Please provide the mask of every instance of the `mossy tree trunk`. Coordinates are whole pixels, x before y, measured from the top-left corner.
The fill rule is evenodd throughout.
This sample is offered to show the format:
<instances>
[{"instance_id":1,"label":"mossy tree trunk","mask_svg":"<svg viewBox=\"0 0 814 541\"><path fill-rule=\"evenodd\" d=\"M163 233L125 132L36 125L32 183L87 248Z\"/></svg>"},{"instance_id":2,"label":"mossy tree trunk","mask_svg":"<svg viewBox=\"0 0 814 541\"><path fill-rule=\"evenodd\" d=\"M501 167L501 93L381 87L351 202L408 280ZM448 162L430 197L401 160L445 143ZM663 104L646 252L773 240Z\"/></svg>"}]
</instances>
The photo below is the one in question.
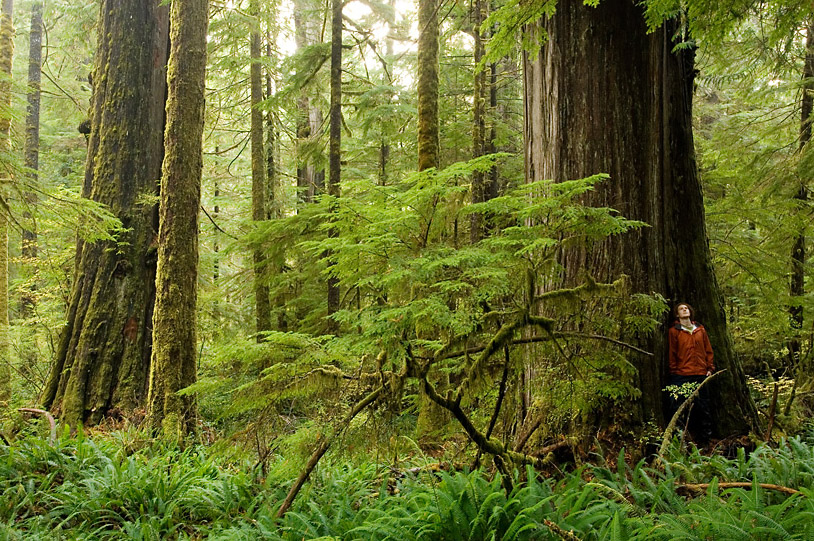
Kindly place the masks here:
<instances>
[{"instance_id":1,"label":"mossy tree trunk","mask_svg":"<svg viewBox=\"0 0 814 541\"><path fill-rule=\"evenodd\" d=\"M251 106L250 123L252 186L252 218L256 223L267 219L267 164L265 152L263 113L259 106L263 100L263 85L261 67L262 45L259 16L260 12L258 0L252 0L249 6L249 12L254 18L250 38L250 100ZM262 341L262 333L271 329L271 312L266 258L261 247L255 247L253 251L255 308L257 340Z\"/></svg>"},{"instance_id":2,"label":"mossy tree trunk","mask_svg":"<svg viewBox=\"0 0 814 541\"><path fill-rule=\"evenodd\" d=\"M418 111L418 167L419 171L439 166L440 145L439 126L439 41L438 0L419 0L418 7L418 23L419 27L417 77Z\"/></svg>"},{"instance_id":3,"label":"mossy tree trunk","mask_svg":"<svg viewBox=\"0 0 814 541\"><path fill-rule=\"evenodd\" d=\"M0 405L9 405L12 396L11 377L11 354L9 318L8 218L6 211L0 211ZM14 30L13 25L13 0L3 0L0 9L0 152L10 152L11 103L11 86ZM11 180L4 174L3 182L7 183Z\"/></svg>"},{"instance_id":4,"label":"mossy tree trunk","mask_svg":"<svg viewBox=\"0 0 814 541\"><path fill-rule=\"evenodd\" d=\"M438 0L418 0L418 24L419 28L417 78L418 118L418 170L423 171L427 169L440 167L439 102L439 41ZM419 441L438 441L436 432L444 426L449 418L447 411L430 399L422 386L419 386L420 402L416 431Z\"/></svg>"},{"instance_id":5,"label":"mossy tree trunk","mask_svg":"<svg viewBox=\"0 0 814 541\"><path fill-rule=\"evenodd\" d=\"M194 427L195 415L194 396L179 396L178 391L196 381L196 312L198 257L198 211L200 204L202 166L202 142L204 122L206 53L206 36L208 24L208 0L174 0L171 5L171 48L168 67L167 123L164 141L165 155L163 163L159 224L155 314L153 320L153 347L148 400L148 421L153 428L160 428L168 436L181 437Z\"/></svg>"},{"instance_id":6,"label":"mossy tree trunk","mask_svg":"<svg viewBox=\"0 0 814 541\"><path fill-rule=\"evenodd\" d=\"M64 421L74 426L78 423L95 424L113 409L127 411L144 406L151 351L151 325L155 293L155 275L157 212L151 198L157 194L163 156L164 109L166 94L166 62L168 51L169 9L159 0L128 2L104 0L101 4L96 56L93 74L94 85L90 115L91 132L89 137L83 195L106 205L121 221L124 228L117 241L78 242L75 270L66 325L61 336L56 357L42 397L43 404L61 415Z\"/></svg>"},{"instance_id":7,"label":"mossy tree trunk","mask_svg":"<svg viewBox=\"0 0 814 541\"><path fill-rule=\"evenodd\" d=\"M734 353L717 282L711 266L701 188L696 169L691 122L691 105L694 75L694 49L685 47L673 53L677 22L668 20L659 30L648 34L640 5L632 0L604 0L595 8L584 6L582 0L568 0L558 3L556 14L544 24L550 39L538 56L524 58L525 97L527 116L525 132L527 177L530 182L545 179L568 180L603 172L612 176L584 198L587 204L617 209L623 216L648 223L650 227L613 238L599 245L567 251L562 258L571 281L587 270L598 280L608 281L624 273L630 277L634 293L660 293L672 303L683 299L691 303L710 334L718 368L728 371L717 379L716 398L717 426L720 436L742 433L757 425L756 411L747 389L744 373ZM656 353L655 359L636 356L629 359L638 369L638 386L642 394L636 405L639 419L662 419L662 388L667 366L666 326L655 334L644 347Z\"/></svg>"},{"instance_id":8,"label":"mossy tree trunk","mask_svg":"<svg viewBox=\"0 0 814 541\"><path fill-rule=\"evenodd\" d=\"M484 37L481 33L481 26L485 17L485 6L486 0L472 0L470 8L472 13L473 26L472 33L474 40L474 64L475 68L473 82L473 115L472 134L473 148L472 157L476 158L485 155L486 126L485 117L486 93L488 86L486 80L486 69L479 69L484 53ZM473 203L485 202L487 193L485 183L486 175L480 171L475 171L472 176L471 195ZM470 217L470 243L475 244L483 237L483 215L479 213L472 213Z\"/></svg>"}]
</instances>

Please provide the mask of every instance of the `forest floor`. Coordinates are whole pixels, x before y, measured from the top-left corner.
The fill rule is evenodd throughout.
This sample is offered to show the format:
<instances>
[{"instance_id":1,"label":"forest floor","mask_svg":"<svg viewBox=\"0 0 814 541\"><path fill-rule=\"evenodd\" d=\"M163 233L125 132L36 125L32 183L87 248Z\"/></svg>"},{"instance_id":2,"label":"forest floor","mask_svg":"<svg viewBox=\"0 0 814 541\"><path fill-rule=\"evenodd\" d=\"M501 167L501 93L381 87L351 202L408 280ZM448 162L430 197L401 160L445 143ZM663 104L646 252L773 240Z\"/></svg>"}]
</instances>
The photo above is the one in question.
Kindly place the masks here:
<instances>
[{"instance_id":1,"label":"forest floor","mask_svg":"<svg viewBox=\"0 0 814 541\"><path fill-rule=\"evenodd\" d=\"M396 540L687 539L814 539L814 433L759 447L749 454L742 448L730 458L673 445L662 460L629 464L623 453L546 478L529 469L507 478L485 470L445 472L432 467L427 459L401 463L398 468L364 459L325 457L285 517L274 517L301 465L280 456L263 467L248 459L238 460L216 451L216 447L194 446L181 450L126 431L58 438L54 443L30 434L0 448L0 539L323 539Z\"/></svg>"}]
</instances>

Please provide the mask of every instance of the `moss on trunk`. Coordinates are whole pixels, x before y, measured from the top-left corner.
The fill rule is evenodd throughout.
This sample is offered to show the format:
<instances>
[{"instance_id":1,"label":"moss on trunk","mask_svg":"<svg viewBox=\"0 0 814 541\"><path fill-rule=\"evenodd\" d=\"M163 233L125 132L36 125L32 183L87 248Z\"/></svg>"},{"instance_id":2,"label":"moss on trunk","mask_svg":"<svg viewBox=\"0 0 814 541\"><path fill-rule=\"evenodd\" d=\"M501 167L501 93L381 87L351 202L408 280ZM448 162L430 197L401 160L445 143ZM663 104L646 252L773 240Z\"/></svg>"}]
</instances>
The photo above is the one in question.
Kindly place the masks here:
<instances>
[{"instance_id":1,"label":"moss on trunk","mask_svg":"<svg viewBox=\"0 0 814 541\"><path fill-rule=\"evenodd\" d=\"M91 123L83 195L108 206L125 227L117 242L78 242L74 277L66 325L61 336L56 358L42 397L43 404L61 415L62 419L71 425L96 423L113 408L127 411L144 406L151 346L150 326L155 295L155 257L156 207L142 197L157 194L163 154L163 136L166 77L165 69L168 47L169 10L158 0L139 2L120 2L105 0L101 6L97 49L93 74L94 87L90 115Z\"/></svg>"},{"instance_id":2,"label":"moss on trunk","mask_svg":"<svg viewBox=\"0 0 814 541\"><path fill-rule=\"evenodd\" d=\"M181 396L177 392L196 380L196 316L198 249L198 215L202 166L202 142L204 121L206 52L206 35L208 23L208 0L175 0L171 7L171 48L168 70L167 125L164 142L165 154L162 170L162 190L159 214L158 256L156 286L157 290L153 328L153 345L148 402L148 422L155 428L160 428L169 437L179 438L194 428L195 416L194 396Z\"/></svg>"}]
</instances>

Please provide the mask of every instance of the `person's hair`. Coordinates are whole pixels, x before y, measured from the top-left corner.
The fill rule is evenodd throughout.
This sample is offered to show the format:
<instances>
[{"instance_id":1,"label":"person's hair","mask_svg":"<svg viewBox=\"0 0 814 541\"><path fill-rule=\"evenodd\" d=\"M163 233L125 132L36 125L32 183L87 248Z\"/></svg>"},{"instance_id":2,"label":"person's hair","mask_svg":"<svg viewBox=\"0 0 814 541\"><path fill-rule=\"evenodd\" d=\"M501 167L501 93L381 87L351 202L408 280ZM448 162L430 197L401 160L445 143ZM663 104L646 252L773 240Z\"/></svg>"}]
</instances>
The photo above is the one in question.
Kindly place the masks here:
<instances>
[{"instance_id":1,"label":"person's hair","mask_svg":"<svg viewBox=\"0 0 814 541\"><path fill-rule=\"evenodd\" d=\"M677 319L679 318L678 313L678 308L681 306L687 306L690 312L690 319L693 320L695 316L695 312L693 307L689 304L685 302L679 302L673 307L672 313L673 317Z\"/></svg>"}]
</instances>

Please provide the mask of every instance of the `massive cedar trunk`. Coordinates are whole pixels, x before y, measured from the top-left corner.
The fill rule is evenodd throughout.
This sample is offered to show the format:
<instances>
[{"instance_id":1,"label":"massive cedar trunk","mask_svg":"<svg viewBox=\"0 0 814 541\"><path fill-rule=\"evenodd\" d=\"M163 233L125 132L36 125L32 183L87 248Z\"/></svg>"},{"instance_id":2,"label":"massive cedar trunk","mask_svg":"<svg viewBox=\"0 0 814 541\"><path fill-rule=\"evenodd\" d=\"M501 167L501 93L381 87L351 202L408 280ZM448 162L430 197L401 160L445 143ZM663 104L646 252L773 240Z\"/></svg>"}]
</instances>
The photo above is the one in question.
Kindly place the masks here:
<instances>
[{"instance_id":1,"label":"massive cedar trunk","mask_svg":"<svg viewBox=\"0 0 814 541\"><path fill-rule=\"evenodd\" d=\"M332 0L331 43L330 88L330 127L329 150L329 171L328 194L337 199L340 195L341 161L341 147L342 111L341 107L342 89L342 21L343 0ZM329 315L334 313L340 308L340 295L338 278L332 274L328 278L327 289L327 310ZM336 211L337 204L332 202L332 212ZM335 236L335 232L332 228L328 235ZM331 322L330 327L335 330L335 324ZM330 255L328 254L329 265L332 265Z\"/></svg>"},{"instance_id":2,"label":"massive cedar trunk","mask_svg":"<svg viewBox=\"0 0 814 541\"><path fill-rule=\"evenodd\" d=\"M683 299L691 303L709 332L718 369L726 369L715 389L718 433L723 436L744 432L757 424L756 413L728 333L722 301L710 261L701 188L697 175L691 125L691 105L694 74L694 50L686 47L673 53L676 22L669 21L648 35L640 6L631 0L605 0L596 8L585 7L580 0L568 0L558 3L556 14L544 24L550 40L536 57L526 57L524 73L526 112L526 163L528 180L582 178L602 171L612 177L584 199L589 205L613 207L626 217L646 222L651 226L587 248L570 251L563 255L567 278L573 281L586 270L599 280L610 280L622 274L629 275L634 292L660 293L672 303ZM655 359L636 356L630 359L638 370L639 418L661 420L661 390L666 370L666 327L658 330L645 346L655 352Z\"/></svg>"},{"instance_id":3,"label":"massive cedar trunk","mask_svg":"<svg viewBox=\"0 0 814 541\"><path fill-rule=\"evenodd\" d=\"M259 107L263 98L261 64L262 47L260 30L259 9L257 0L253 0L250 5L250 13L255 17L254 26L250 35L250 52L251 60L250 71L251 135L252 203L252 218L256 223L267 219L267 166L265 151L263 113ZM271 318L266 257L261 248L257 247L253 250L256 329L257 333L271 330ZM258 333L258 341L263 339Z\"/></svg>"},{"instance_id":4,"label":"massive cedar trunk","mask_svg":"<svg viewBox=\"0 0 814 541\"><path fill-rule=\"evenodd\" d=\"M202 140L204 123L206 51L206 37L208 22L208 0L173 0L171 7L171 49L168 66L167 125L164 140L165 155L163 163L159 225L155 312L153 320L153 347L148 400L148 419L154 428L162 428L165 435L180 437L194 428L195 403L192 395L179 396L178 391L196 381L196 317L198 250L198 210L200 206L202 163Z\"/></svg>"},{"instance_id":5,"label":"massive cedar trunk","mask_svg":"<svg viewBox=\"0 0 814 541\"><path fill-rule=\"evenodd\" d=\"M151 350L151 323L155 292L155 262L156 208L149 198L157 193L163 155L164 110L166 91L166 62L168 50L168 7L158 0L127 2L104 0L101 5L97 49L93 74L94 87L90 115L91 129L82 195L108 206L124 227L116 241L78 242L75 271L66 325L63 330L54 364L42 397L44 405L58 412L68 424L97 422L112 408L130 410L144 405Z\"/></svg>"},{"instance_id":6,"label":"massive cedar trunk","mask_svg":"<svg viewBox=\"0 0 814 541\"><path fill-rule=\"evenodd\" d=\"M29 39L29 49L27 103L24 155L24 165L31 185L35 185L38 177L39 155L41 76L41 64L43 31L42 12L43 6L41 2L37 2L32 5L31 12L31 21ZM31 211L26 211L24 217L26 227L22 232L22 242L21 253L23 261L31 267L37 257L37 233L31 218ZM36 301L32 287L23 292L21 300L21 316L25 318L29 316ZM27 207L31 207L37 204L36 192L30 189L26 189L25 198Z\"/></svg>"},{"instance_id":7,"label":"massive cedar trunk","mask_svg":"<svg viewBox=\"0 0 814 541\"><path fill-rule=\"evenodd\" d=\"M11 357L8 288L9 284L8 247L8 217L4 209L0 213L0 405L8 405L11 399ZM0 152L8 152L10 148L11 101L11 86L14 30L13 25L13 0L3 0L0 9ZM11 181L4 172L3 184Z\"/></svg>"}]
</instances>

